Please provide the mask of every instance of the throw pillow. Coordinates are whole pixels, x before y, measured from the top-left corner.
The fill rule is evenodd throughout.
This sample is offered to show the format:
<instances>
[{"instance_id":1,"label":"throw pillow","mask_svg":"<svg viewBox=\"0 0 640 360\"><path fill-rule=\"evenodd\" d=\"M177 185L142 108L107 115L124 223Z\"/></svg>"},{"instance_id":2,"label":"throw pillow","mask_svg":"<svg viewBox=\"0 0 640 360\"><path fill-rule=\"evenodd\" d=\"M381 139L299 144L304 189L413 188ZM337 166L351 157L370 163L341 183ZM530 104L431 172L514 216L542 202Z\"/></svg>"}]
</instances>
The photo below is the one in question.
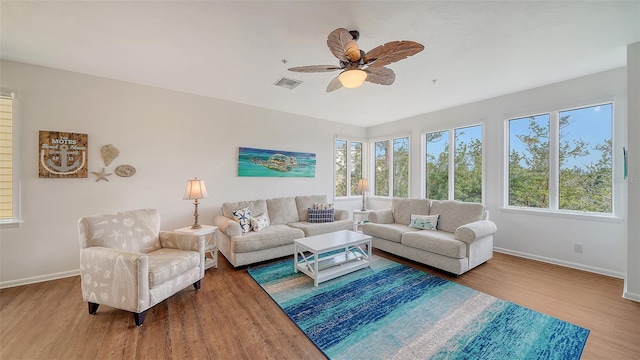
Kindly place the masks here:
<instances>
[{"instance_id":1,"label":"throw pillow","mask_svg":"<svg viewBox=\"0 0 640 360\"><path fill-rule=\"evenodd\" d=\"M316 209L308 208L308 223L317 223L334 222L334 209Z\"/></svg>"},{"instance_id":2,"label":"throw pillow","mask_svg":"<svg viewBox=\"0 0 640 360\"><path fill-rule=\"evenodd\" d=\"M320 203L313 203L313 209L322 209L326 210L335 208L332 206L335 204L331 203L324 204Z\"/></svg>"},{"instance_id":3,"label":"throw pillow","mask_svg":"<svg viewBox=\"0 0 640 360\"><path fill-rule=\"evenodd\" d=\"M244 235L245 234L251 230L251 213L250 208L246 207L241 209L232 211L234 218L240 225L242 230L242 234Z\"/></svg>"},{"instance_id":4,"label":"throw pillow","mask_svg":"<svg viewBox=\"0 0 640 360\"><path fill-rule=\"evenodd\" d=\"M251 227L253 231L258 232L270 225L270 222L268 216L264 214L262 214L251 218Z\"/></svg>"},{"instance_id":5,"label":"throw pillow","mask_svg":"<svg viewBox=\"0 0 640 360\"><path fill-rule=\"evenodd\" d=\"M438 220L440 215L420 215L410 214L410 220L409 227L424 230L428 230L437 231Z\"/></svg>"}]
</instances>

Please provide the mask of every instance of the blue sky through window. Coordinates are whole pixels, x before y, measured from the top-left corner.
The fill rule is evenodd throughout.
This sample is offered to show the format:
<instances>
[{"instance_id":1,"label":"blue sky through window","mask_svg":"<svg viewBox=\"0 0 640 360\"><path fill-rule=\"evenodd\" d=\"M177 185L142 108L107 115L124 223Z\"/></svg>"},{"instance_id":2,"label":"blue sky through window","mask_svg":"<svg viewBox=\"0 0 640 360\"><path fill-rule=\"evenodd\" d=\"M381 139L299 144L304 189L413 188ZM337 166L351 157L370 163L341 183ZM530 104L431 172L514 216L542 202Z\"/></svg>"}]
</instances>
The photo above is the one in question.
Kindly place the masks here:
<instances>
[{"instance_id":1,"label":"blue sky through window","mask_svg":"<svg viewBox=\"0 0 640 360\"><path fill-rule=\"evenodd\" d=\"M611 139L612 133L612 103L595 106L565 111L559 113L560 118L569 115L569 125L560 130L561 141L568 141L572 144L575 141L581 139L589 144L588 148L589 154L581 157L569 159L562 169L572 168L575 166L582 168L588 165L597 163L601 158L601 151L594 149L594 146L606 144L606 141Z\"/></svg>"},{"instance_id":2,"label":"blue sky through window","mask_svg":"<svg viewBox=\"0 0 640 360\"><path fill-rule=\"evenodd\" d=\"M461 128L455 130L456 142L462 142L467 143L467 144L476 139L482 140L482 126L478 125L469 127Z\"/></svg>"},{"instance_id":3,"label":"blue sky through window","mask_svg":"<svg viewBox=\"0 0 640 360\"><path fill-rule=\"evenodd\" d=\"M559 112L559 116L562 117L569 115L569 124L561 130L561 142L569 141L571 145L577 140L581 139L589 144L588 149L590 154L575 158L569 158L563 169L578 167L584 169L587 165L597 163L601 156L601 151L593 149L595 145L604 145L608 139L611 139L612 129L613 107L611 103L600 105L563 111ZM530 120L529 116L524 118L514 119L509 121L509 145L510 151L514 150L521 154L530 155L526 150L526 146L518 137L518 135L525 135L530 133L529 126ZM533 117L537 125L543 127L549 128L549 114L541 114Z\"/></svg>"}]
</instances>

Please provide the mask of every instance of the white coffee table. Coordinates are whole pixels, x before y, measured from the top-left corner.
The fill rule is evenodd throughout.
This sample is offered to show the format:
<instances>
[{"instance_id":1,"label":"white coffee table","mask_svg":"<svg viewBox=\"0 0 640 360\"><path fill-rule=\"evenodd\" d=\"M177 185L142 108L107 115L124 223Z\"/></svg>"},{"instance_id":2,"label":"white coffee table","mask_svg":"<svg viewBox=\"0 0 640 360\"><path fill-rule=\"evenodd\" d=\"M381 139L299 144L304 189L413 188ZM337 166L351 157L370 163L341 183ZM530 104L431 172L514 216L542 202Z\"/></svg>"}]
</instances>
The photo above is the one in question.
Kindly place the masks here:
<instances>
[{"instance_id":1,"label":"white coffee table","mask_svg":"<svg viewBox=\"0 0 640 360\"><path fill-rule=\"evenodd\" d=\"M370 266L371 258L371 236L348 230L333 232L294 240L294 272L301 271L313 279L316 287L320 283ZM333 252L340 249L345 251ZM365 244L367 249L362 249Z\"/></svg>"}]
</instances>

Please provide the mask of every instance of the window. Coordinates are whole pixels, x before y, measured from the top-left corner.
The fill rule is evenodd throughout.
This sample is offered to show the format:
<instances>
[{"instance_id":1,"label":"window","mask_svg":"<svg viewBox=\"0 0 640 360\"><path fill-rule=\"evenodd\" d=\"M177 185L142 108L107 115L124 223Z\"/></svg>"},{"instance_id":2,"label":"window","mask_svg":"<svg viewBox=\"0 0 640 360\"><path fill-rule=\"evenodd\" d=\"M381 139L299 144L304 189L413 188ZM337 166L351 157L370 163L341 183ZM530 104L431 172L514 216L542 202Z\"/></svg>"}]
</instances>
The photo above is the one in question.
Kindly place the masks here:
<instances>
[{"instance_id":1,"label":"window","mask_svg":"<svg viewBox=\"0 0 640 360\"><path fill-rule=\"evenodd\" d=\"M393 140L393 196L395 197L408 198L409 171L409 140L408 136L403 138L398 138Z\"/></svg>"},{"instance_id":2,"label":"window","mask_svg":"<svg viewBox=\"0 0 640 360\"><path fill-rule=\"evenodd\" d=\"M612 196L613 192L612 175L612 143L613 103L597 105L508 120L509 142L508 167L508 206L540 208L564 211L574 211L604 213L612 213Z\"/></svg>"},{"instance_id":3,"label":"window","mask_svg":"<svg viewBox=\"0 0 640 360\"><path fill-rule=\"evenodd\" d=\"M455 166L454 181L454 200L470 202L482 202L482 126L478 125L464 128L455 129L454 134L455 147L454 162Z\"/></svg>"},{"instance_id":4,"label":"window","mask_svg":"<svg viewBox=\"0 0 640 360\"><path fill-rule=\"evenodd\" d=\"M336 139L335 146L335 197L344 197L357 195L356 190L357 184L363 173L363 142L340 139Z\"/></svg>"},{"instance_id":5,"label":"window","mask_svg":"<svg viewBox=\"0 0 640 360\"><path fill-rule=\"evenodd\" d=\"M386 140L385 141L375 142L375 183L374 196L389 196L389 153L388 149L390 141Z\"/></svg>"},{"instance_id":6,"label":"window","mask_svg":"<svg viewBox=\"0 0 640 360\"><path fill-rule=\"evenodd\" d=\"M425 136L425 197L430 199L441 200L453 199L461 201L476 202L482 202L482 125L472 126L428 133ZM453 154L450 154L450 143L453 144Z\"/></svg>"},{"instance_id":7,"label":"window","mask_svg":"<svg viewBox=\"0 0 640 360\"><path fill-rule=\"evenodd\" d=\"M386 196L401 197L405 198L409 196L409 137L403 137L378 141L374 142L374 148L375 157L374 159L375 167L374 196Z\"/></svg>"},{"instance_id":8,"label":"window","mask_svg":"<svg viewBox=\"0 0 640 360\"><path fill-rule=\"evenodd\" d=\"M549 114L509 120L509 205L514 206L545 208L549 206L549 128Z\"/></svg>"},{"instance_id":9,"label":"window","mask_svg":"<svg viewBox=\"0 0 640 360\"><path fill-rule=\"evenodd\" d=\"M362 167L363 158L362 154L363 148L363 144L360 142L350 142L350 166L349 170L350 174L350 195L356 194L356 190L359 179L363 178Z\"/></svg>"},{"instance_id":10,"label":"window","mask_svg":"<svg viewBox=\"0 0 640 360\"><path fill-rule=\"evenodd\" d=\"M17 143L14 139L16 133L15 129L14 112L14 97L12 93L3 89L0 93L0 224L9 224L19 222L18 196L16 176L17 176L15 156L16 155L14 149L17 148Z\"/></svg>"},{"instance_id":11,"label":"window","mask_svg":"<svg viewBox=\"0 0 640 360\"><path fill-rule=\"evenodd\" d=\"M449 131L426 133L426 198L437 200L444 200L448 199L449 164Z\"/></svg>"}]
</instances>

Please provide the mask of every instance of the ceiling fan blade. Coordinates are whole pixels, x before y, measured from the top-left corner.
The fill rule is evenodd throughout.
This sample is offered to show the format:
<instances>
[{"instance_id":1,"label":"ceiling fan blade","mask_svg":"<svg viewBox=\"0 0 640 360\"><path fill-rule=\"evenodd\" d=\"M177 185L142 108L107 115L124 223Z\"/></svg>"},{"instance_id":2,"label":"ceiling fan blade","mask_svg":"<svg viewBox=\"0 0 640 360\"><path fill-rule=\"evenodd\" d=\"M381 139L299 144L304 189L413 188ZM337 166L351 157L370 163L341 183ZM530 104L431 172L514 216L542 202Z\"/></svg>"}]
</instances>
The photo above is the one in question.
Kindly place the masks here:
<instances>
[{"instance_id":1,"label":"ceiling fan blade","mask_svg":"<svg viewBox=\"0 0 640 360\"><path fill-rule=\"evenodd\" d=\"M357 62L361 58L360 51L355 40L349 31L343 28L338 28L330 33L327 39L327 45L335 57L344 62Z\"/></svg>"},{"instance_id":2,"label":"ceiling fan blade","mask_svg":"<svg viewBox=\"0 0 640 360\"><path fill-rule=\"evenodd\" d=\"M406 58L415 54L423 50L424 46L416 42L410 41L392 41L394 42L389 42L375 48L366 53L364 59L364 63L369 65L369 67L381 67Z\"/></svg>"},{"instance_id":3,"label":"ceiling fan blade","mask_svg":"<svg viewBox=\"0 0 640 360\"><path fill-rule=\"evenodd\" d=\"M383 67L370 67L363 70L368 74L368 75L365 81L372 83L383 85L390 85L394 82L395 78L395 73L391 69Z\"/></svg>"},{"instance_id":4,"label":"ceiling fan blade","mask_svg":"<svg viewBox=\"0 0 640 360\"><path fill-rule=\"evenodd\" d=\"M340 70L340 67L333 65L310 65L312 66L293 67L288 69L289 71L300 72L308 73L323 72L331 72L336 70Z\"/></svg>"},{"instance_id":5,"label":"ceiling fan blade","mask_svg":"<svg viewBox=\"0 0 640 360\"><path fill-rule=\"evenodd\" d=\"M335 78L331 80L326 89L326 92L331 92L339 89L343 87L343 86L341 82L339 79L339 77L335 77Z\"/></svg>"}]
</instances>

